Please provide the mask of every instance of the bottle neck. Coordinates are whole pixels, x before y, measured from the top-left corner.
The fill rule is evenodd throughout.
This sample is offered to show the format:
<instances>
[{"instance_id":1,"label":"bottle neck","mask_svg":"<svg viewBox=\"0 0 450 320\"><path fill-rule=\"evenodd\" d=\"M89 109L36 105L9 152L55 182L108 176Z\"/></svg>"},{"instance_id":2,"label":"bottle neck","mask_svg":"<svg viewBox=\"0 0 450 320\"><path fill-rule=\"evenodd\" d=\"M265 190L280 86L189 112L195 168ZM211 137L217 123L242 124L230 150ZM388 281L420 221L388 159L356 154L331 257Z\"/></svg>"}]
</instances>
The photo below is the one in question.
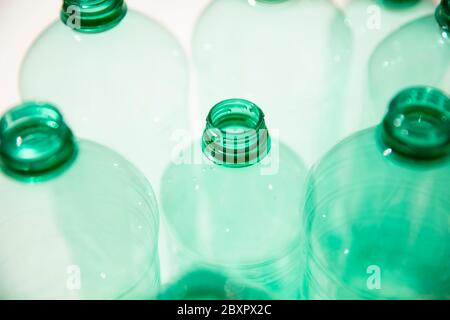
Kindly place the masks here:
<instances>
[{"instance_id":1,"label":"bottle neck","mask_svg":"<svg viewBox=\"0 0 450 320\"><path fill-rule=\"evenodd\" d=\"M231 279L224 275L216 272L204 269L200 269L191 272L185 275L174 284L169 287L161 293L158 298L161 300L236 300L241 299L245 300L252 299L262 300L273 299L264 289L257 288L249 285L243 281L240 281L235 278Z\"/></svg>"},{"instance_id":2,"label":"bottle neck","mask_svg":"<svg viewBox=\"0 0 450 320\"><path fill-rule=\"evenodd\" d=\"M0 153L1 167L4 172L20 180L34 182L46 180L59 174L70 164L75 157L77 148L72 132L65 123L62 116L56 108L49 104L32 102L27 102L12 109L5 113L0 120Z\"/></svg>"},{"instance_id":3,"label":"bottle neck","mask_svg":"<svg viewBox=\"0 0 450 320\"><path fill-rule=\"evenodd\" d=\"M60 16L62 22L74 30L83 33L97 33L106 31L114 27L120 23L127 13L127 7L124 0L63 0Z\"/></svg>"},{"instance_id":4,"label":"bottle neck","mask_svg":"<svg viewBox=\"0 0 450 320\"><path fill-rule=\"evenodd\" d=\"M221 102L214 106L208 115L202 141L202 149L205 156L216 164L228 167L245 167L257 163L267 155L270 150L271 144L271 140L264 119L264 115L261 109L250 101L239 99L229 99Z\"/></svg>"},{"instance_id":5,"label":"bottle neck","mask_svg":"<svg viewBox=\"0 0 450 320\"><path fill-rule=\"evenodd\" d=\"M401 92L391 101L387 114L380 125L381 133L381 137L385 146L396 153L408 158L418 160L432 160L444 157L450 155L450 101L448 96L443 92L430 87L415 87L406 89Z\"/></svg>"},{"instance_id":6,"label":"bottle neck","mask_svg":"<svg viewBox=\"0 0 450 320\"><path fill-rule=\"evenodd\" d=\"M375 2L378 2L383 8L396 10L394 9L407 9L414 6L418 4L422 0L378 0Z\"/></svg>"},{"instance_id":7,"label":"bottle neck","mask_svg":"<svg viewBox=\"0 0 450 320\"><path fill-rule=\"evenodd\" d=\"M448 39L450 36L450 0L441 0L440 4L437 8L435 14L437 20L443 31L443 33Z\"/></svg>"}]
</instances>

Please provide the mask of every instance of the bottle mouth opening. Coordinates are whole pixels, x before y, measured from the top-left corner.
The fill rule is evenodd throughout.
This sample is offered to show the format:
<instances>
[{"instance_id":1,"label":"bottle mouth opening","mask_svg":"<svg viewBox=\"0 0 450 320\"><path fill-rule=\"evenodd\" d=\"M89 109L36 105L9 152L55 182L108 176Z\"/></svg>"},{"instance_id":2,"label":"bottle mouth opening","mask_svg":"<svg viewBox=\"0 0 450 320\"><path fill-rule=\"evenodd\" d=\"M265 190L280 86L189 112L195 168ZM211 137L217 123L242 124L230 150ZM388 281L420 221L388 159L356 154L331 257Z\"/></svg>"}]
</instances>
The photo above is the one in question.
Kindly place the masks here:
<instances>
[{"instance_id":1,"label":"bottle mouth opening","mask_svg":"<svg viewBox=\"0 0 450 320\"><path fill-rule=\"evenodd\" d=\"M127 7L124 0L63 0L60 16L63 23L76 31L86 33L97 33L106 31L118 25L126 15L127 11Z\"/></svg>"},{"instance_id":2,"label":"bottle mouth opening","mask_svg":"<svg viewBox=\"0 0 450 320\"><path fill-rule=\"evenodd\" d=\"M388 112L382 123L382 137L386 145L398 153L411 158L418 159L433 159L448 155L450 152L450 101L448 95L437 89L429 87L413 87L401 91L391 102L389 106Z\"/></svg>"},{"instance_id":3,"label":"bottle mouth opening","mask_svg":"<svg viewBox=\"0 0 450 320\"><path fill-rule=\"evenodd\" d=\"M0 120L0 150L1 164L4 170L17 176L32 177L41 176L51 172L53 173L64 165L70 162L76 152L76 148L73 135L71 131L64 122L61 114L54 106L44 103L26 102L6 112Z\"/></svg>"},{"instance_id":4,"label":"bottle mouth opening","mask_svg":"<svg viewBox=\"0 0 450 320\"><path fill-rule=\"evenodd\" d=\"M217 164L233 167L242 167L249 166L258 162L269 153L271 143L267 128L265 124L264 115L261 109L252 102L242 99L229 99L218 103L211 109L207 117L205 130L203 134L202 145L203 153L211 160Z\"/></svg>"}]
</instances>

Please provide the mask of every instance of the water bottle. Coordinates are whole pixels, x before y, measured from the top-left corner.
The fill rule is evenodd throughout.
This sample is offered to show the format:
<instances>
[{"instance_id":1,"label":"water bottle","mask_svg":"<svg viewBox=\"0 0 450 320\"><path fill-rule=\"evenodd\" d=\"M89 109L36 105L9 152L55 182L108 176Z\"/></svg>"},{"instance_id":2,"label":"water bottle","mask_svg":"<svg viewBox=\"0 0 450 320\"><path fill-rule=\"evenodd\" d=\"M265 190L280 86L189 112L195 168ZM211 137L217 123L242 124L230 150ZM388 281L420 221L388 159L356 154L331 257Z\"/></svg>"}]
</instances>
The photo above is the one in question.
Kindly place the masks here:
<instances>
[{"instance_id":1,"label":"water bottle","mask_svg":"<svg viewBox=\"0 0 450 320\"><path fill-rule=\"evenodd\" d=\"M450 206L450 101L447 94L435 88L427 87L413 87L402 90L391 102L387 113L380 125L353 134L335 147L315 166L308 180L308 188L304 210L307 239L307 274L304 286L305 297L311 299L450 299L450 226L448 222Z\"/></svg>"},{"instance_id":2,"label":"water bottle","mask_svg":"<svg viewBox=\"0 0 450 320\"><path fill-rule=\"evenodd\" d=\"M0 299L146 299L155 297L159 286L158 231L158 209L151 186L140 172L120 155L103 146L88 140L76 139L60 113L55 107L48 103L26 102L4 113L0 121L0 201L2 205L0 212Z\"/></svg>"},{"instance_id":3,"label":"water bottle","mask_svg":"<svg viewBox=\"0 0 450 320\"><path fill-rule=\"evenodd\" d=\"M368 109L372 109L375 115L379 119L384 111L382 106L388 105L390 99L401 88L412 86L433 86L445 91L450 91L450 14L450 0L442 0L435 13L421 17L401 27L383 40L371 55L368 66L369 76L369 89L372 105L368 105Z\"/></svg>"},{"instance_id":4,"label":"water bottle","mask_svg":"<svg viewBox=\"0 0 450 320\"><path fill-rule=\"evenodd\" d=\"M178 159L165 170L161 187L162 206L170 233L178 249L179 274L194 268L212 268L221 270L266 289L276 298L294 299L298 297L301 282L303 253L300 243L304 240L299 227L301 219L297 209L302 197L302 185L306 175L306 169L301 159L286 146L268 133L263 111L250 101L241 99L229 99L216 104L208 115L201 143L194 143L180 150Z\"/></svg>"},{"instance_id":5,"label":"water bottle","mask_svg":"<svg viewBox=\"0 0 450 320\"><path fill-rule=\"evenodd\" d=\"M193 38L193 54L198 80L201 111L206 116L211 106L218 101L234 97L243 98L264 106L270 128L279 131L280 138L305 161L308 166L315 162L324 152L338 141L344 129L341 125L344 93L346 88L352 48L351 32L346 23L344 15L327 0L219 0L213 2L204 12L196 27Z\"/></svg>"},{"instance_id":6,"label":"water bottle","mask_svg":"<svg viewBox=\"0 0 450 320\"><path fill-rule=\"evenodd\" d=\"M172 148L177 143L173 139L173 134L187 131L187 99L188 73L185 55L174 37L158 23L138 12L127 9L124 0L63 0L60 18L43 31L29 50L23 62L20 77L20 90L22 98L49 101L57 105L69 116L68 121L80 137L92 139L119 152L131 160L153 183L157 192L162 171L170 160Z\"/></svg>"},{"instance_id":7,"label":"water bottle","mask_svg":"<svg viewBox=\"0 0 450 320\"><path fill-rule=\"evenodd\" d=\"M350 84L347 88L345 107L345 134L348 135L355 132L377 124L384 111L376 115L367 105L371 100L367 83L367 67L370 56L380 42L386 37L406 23L423 16L434 12L436 5L430 0L351 0L349 1L339 1L346 17L346 21L351 29L353 38L353 52L351 62L351 67L349 70ZM386 106L387 101L381 105ZM388 80L384 79L383 83Z\"/></svg>"}]
</instances>

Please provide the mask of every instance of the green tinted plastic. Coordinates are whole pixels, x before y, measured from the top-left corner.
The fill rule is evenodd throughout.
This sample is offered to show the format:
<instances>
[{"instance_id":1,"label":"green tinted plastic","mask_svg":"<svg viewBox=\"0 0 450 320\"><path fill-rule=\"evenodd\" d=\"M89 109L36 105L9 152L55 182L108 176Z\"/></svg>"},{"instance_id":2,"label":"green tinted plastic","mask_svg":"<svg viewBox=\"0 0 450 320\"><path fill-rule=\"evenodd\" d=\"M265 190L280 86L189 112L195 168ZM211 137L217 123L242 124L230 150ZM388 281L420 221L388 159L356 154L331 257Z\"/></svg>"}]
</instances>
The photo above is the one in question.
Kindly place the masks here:
<instances>
[{"instance_id":1,"label":"green tinted plastic","mask_svg":"<svg viewBox=\"0 0 450 320\"><path fill-rule=\"evenodd\" d=\"M175 239L180 252L178 262L182 271L191 269L192 265L219 269L240 279L254 283L268 290L275 297L290 298L298 298L301 278L303 273L302 254L300 246L303 240L300 234L300 217L298 213L298 206L302 198L302 186L307 172L303 163L289 148L272 138L270 151L264 157L250 165L245 166L219 163L202 149L200 141L181 151L179 160L167 168L164 174L161 189L162 207L170 230ZM221 123L227 123L227 128L240 128L243 123L241 115L237 116L237 110L233 108L233 112L221 114ZM252 103L250 109L239 109L248 119L253 119L254 112L258 111Z\"/></svg>"},{"instance_id":2,"label":"green tinted plastic","mask_svg":"<svg viewBox=\"0 0 450 320\"><path fill-rule=\"evenodd\" d=\"M402 88L414 86L433 86L445 91L450 91L450 36L447 28L443 25L445 8L443 2L437 10L435 15L431 14L417 19L401 27L381 42L371 56L368 67L369 75L369 87L372 106L380 117L390 99ZM442 26L436 21L436 17L442 17L441 22Z\"/></svg>"},{"instance_id":3,"label":"green tinted plastic","mask_svg":"<svg viewBox=\"0 0 450 320\"><path fill-rule=\"evenodd\" d=\"M58 174L68 166L76 155L76 145L71 131L65 123L62 116L56 108L49 104L28 102L16 107L5 114L0 121L0 149L1 163L3 170L16 178L31 182L32 181L36 182L42 180L48 179Z\"/></svg>"},{"instance_id":4,"label":"green tinted plastic","mask_svg":"<svg viewBox=\"0 0 450 320\"><path fill-rule=\"evenodd\" d=\"M94 33L106 31L116 26L125 16L127 12L127 7L124 0L63 0L60 16L62 22L74 30L79 32L88 33Z\"/></svg>"},{"instance_id":5,"label":"green tinted plastic","mask_svg":"<svg viewBox=\"0 0 450 320\"><path fill-rule=\"evenodd\" d=\"M262 289L258 289L242 282L239 282L219 273L207 270L195 270L185 275L180 279L166 288L158 297L161 300L270 300L271 296Z\"/></svg>"},{"instance_id":6,"label":"green tinted plastic","mask_svg":"<svg viewBox=\"0 0 450 320\"><path fill-rule=\"evenodd\" d=\"M448 120L425 121L431 109L445 114L448 110L448 101L444 103L439 93L428 88L414 89L400 93L395 99L384 121L380 126L362 131L351 136L331 150L319 163L312 172L308 181L308 191L305 209L308 241L308 270L304 288L306 297L312 299L450 299L450 246L450 227L448 223L448 215L450 206L448 184L450 177L450 159L448 147L441 146L444 123L447 129L447 146L450 137ZM412 107L417 115L423 115L422 120L402 121L391 121L393 114L409 111ZM383 134L389 124L395 127L393 135L397 141L383 139ZM442 148L439 158L418 157L424 155L424 150L435 155L436 148ZM399 141L412 149L397 152ZM411 137L405 137L403 130L410 130ZM414 91L417 95L415 99L404 100L405 96L414 97ZM416 154L412 152L419 144L421 149Z\"/></svg>"},{"instance_id":7,"label":"green tinted plastic","mask_svg":"<svg viewBox=\"0 0 450 320\"><path fill-rule=\"evenodd\" d=\"M269 122L271 135L276 135L310 165L347 133L342 128L343 111L343 96L346 87L352 47L352 36L342 13L334 7L331 1L323 0L252 1L240 0L217 0L212 2L203 13L196 26L193 38L193 56L199 79L199 94L201 110L205 117L214 104L225 99L237 97L253 101L260 106L264 106L264 112Z\"/></svg>"},{"instance_id":8,"label":"green tinted plastic","mask_svg":"<svg viewBox=\"0 0 450 320\"><path fill-rule=\"evenodd\" d=\"M137 12L129 10L125 19L116 27L107 32L93 33L74 32L59 21L52 24L41 34L28 52L22 65L20 79L20 92L24 100L50 101L58 106L66 116L67 121L78 136L87 138L107 146L125 156L143 172L157 191L163 170L171 160L172 151L180 144L178 137L186 137L189 127L187 112L187 91L188 75L186 58L176 39L156 22Z\"/></svg>"},{"instance_id":9,"label":"green tinted plastic","mask_svg":"<svg viewBox=\"0 0 450 320\"><path fill-rule=\"evenodd\" d=\"M385 144L397 152L411 158L422 159L432 159L447 155L450 150L450 101L448 96L441 91L428 87L418 87L407 89L398 94L390 103L389 110L383 121L382 128L382 137Z\"/></svg>"},{"instance_id":10,"label":"green tinted plastic","mask_svg":"<svg viewBox=\"0 0 450 320\"><path fill-rule=\"evenodd\" d=\"M30 102L8 111L1 120L1 142L0 200L2 207L0 214L0 261L0 299L138 299L155 298L159 283L159 261L157 253L158 235L158 210L152 189L146 180L130 163L114 152L98 144L83 140L77 141L77 157L69 160L68 155L74 144L70 130L64 123L58 110L50 105ZM14 137L20 143L11 143ZM45 172L45 180L40 179ZM68 160L71 165L64 165Z\"/></svg>"},{"instance_id":11,"label":"green tinted plastic","mask_svg":"<svg viewBox=\"0 0 450 320\"><path fill-rule=\"evenodd\" d=\"M212 108L207 118L206 127L203 134L202 145L203 153L211 160L218 164L233 167L242 167L251 165L260 161L270 150L270 137L264 119L264 115L261 109L251 102L243 99L231 99L220 102Z\"/></svg>"},{"instance_id":12,"label":"green tinted plastic","mask_svg":"<svg viewBox=\"0 0 450 320\"><path fill-rule=\"evenodd\" d=\"M387 8L394 9L407 9L416 5L423 0L375 0L378 4Z\"/></svg>"},{"instance_id":13,"label":"green tinted plastic","mask_svg":"<svg viewBox=\"0 0 450 320\"><path fill-rule=\"evenodd\" d=\"M448 39L449 35L450 37L449 31L450 33L450 1L448 0L442 0L436 11L436 18L443 31L446 33Z\"/></svg>"},{"instance_id":14,"label":"green tinted plastic","mask_svg":"<svg viewBox=\"0 0 450 320\"><path fill-rule=\"evenodd\" d=\"M350 0L340 2L353 35L353 48L351 68L348 70L350 81L346 91L344 125L346 136L363 129L377 125L380 119L385 114L385 107L391 97L405 85L389 84L396 80L395 75L385 74L376 79L378 88L384 89L384 85L392 86L391 92L383 99L376 95L371 96L368 83L368 65L370 57L380 43L393 32L414 20L427 15L432 16L437 6L432 1L424 0L416 1ZM376 68L380 70L387 67L383 65L384 60L379 60L380 64ZM429 84L425 82L414 85Z\"/></svg>"}]
</instances>

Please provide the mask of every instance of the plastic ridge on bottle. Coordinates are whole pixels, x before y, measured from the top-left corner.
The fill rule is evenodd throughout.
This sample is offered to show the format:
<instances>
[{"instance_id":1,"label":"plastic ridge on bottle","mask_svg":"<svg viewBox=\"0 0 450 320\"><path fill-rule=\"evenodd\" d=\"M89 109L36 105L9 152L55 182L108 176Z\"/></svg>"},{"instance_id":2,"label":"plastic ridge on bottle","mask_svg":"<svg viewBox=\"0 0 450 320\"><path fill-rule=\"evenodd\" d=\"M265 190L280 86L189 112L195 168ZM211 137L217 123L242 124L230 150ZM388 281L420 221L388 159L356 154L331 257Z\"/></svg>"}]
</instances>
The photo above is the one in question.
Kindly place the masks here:
<instances>
[{"instance_id":1,"label":"plastic ridge on bottle","mask_svg":"<svg viewBox=\"0 0 450 320\"><path fill-rule=\"evenodd\" d=\"M76 31L87 33L94 33L106 31L116 26L125 16L127 12L127 7L124 0L64 0L61 10L60 17L62 22Z\"/></svg>"},{"instance_id":2,"label":"plastic ridge on bottle","mask_svg":"<svg viewBox=\"0 0 450 320\"><path fill-rule=\"evenodd\" d=\"M143 175L130 163L119 154L94 142L76 138L58 109L53 104L27 101L7 111L0 120L0 201L2 205L0 212L0 284L0 299L148 299L155 298L159 288L159 266L158 245L159 217L157 204L152 188Z\"/></svg>"},{"instance_id":3,"label":"plastic ridge on bottle","mask_svg":"<svg viewBox=\"0 0 450 320\"><path fill-rule=\"evenodd\" d=\"M448 222L450 199L448 184L450 180L450 100L448 94L436 88L421 86L407 88L399 92L391 101L387 113L379 125L353 134L337 145L325 155L310 173L305 205L300 211L305 213L306 253L307 269L303 288L306 299L450 299L450 246L450 226Z\"/></svg>"},{"instance_id":4,"label":"plastic ridge on bottle","mask_svg":"<svg viewBox=\"0 0 450 320\"><path fill-rule=\"evenodd\" d=\"M269 133L262 109L250 101L242 99L228 99L214 105L207 117L205 130L201 140L179 151L180 158L165 170L161 185L161 195L163 212L177 251L174 258L180 275L194 269L204 268L222 271L233 279L239 279L254 286L264 288L275 298L299 299L304 255L300 245L304 240L300 232L301 219L297 208L302 199L302 189L306 175L306 167L298 155Z\"/></svg>"},{"instance_id":5,"label":"plastic ridge on bottle","mask_svg":"<svg viewBox=\"0 0 450 320\"><path fill-rule=\"evenodd\" d=\"M368 63L369 87L369 93L365 105L375 112L375 118L379 119L384 112L383 107L388 104L391 97L402 88L420 86L431 86L444 91L450 90L450 57L449 16L448 1L441 1L440 5L436 8L435 13L420 17L400 27L384 39L373 52Z\"/></svg>"},{"instance_id":6,"label":"plastic ridge on bottle","mask_svg":"<svg viewBox=\"0 0 450 320\"><path fill-rule=\"evenodd\" d=\"M399 93L391 102L389 106L388 112L382 123L382 137L385 144L394 151L409 157L417 159L432 159L447 155L450 149L450 101L447 95L439 90L428 87L417 87L415 88L409 88Z\"/></svg>"},{"instance_id":7,"label":"plastic ridge on bottle","mask_svg":"<svg viewBox=\"0 0 450 320\"><path fill-rule=\"evenodd\" d=\"M271 143L269 134L264 119L264 114L261 109L250 101L239 99L230 99L221 102L212 108L207 118L205 130L203 134L202 145L203 153L211 160L215 163L231 167L243 167L251 165L260 161L270 150Z\"/></svg>"},{"instance_id":8,"label":"plastic ridge on bottle","mask_svg":"<svg viewBox=\"0 0 450 320\"><path fill-rule=\"evenodd\" d=\"M51 177L69 164L76 154L77 147L71 131L67 126L58 110L51 105L44 103L27 102L11 110L0 119L0 147L1 163L4 171L21 179L34 181Z\"/></svg>"}]
</instances>

